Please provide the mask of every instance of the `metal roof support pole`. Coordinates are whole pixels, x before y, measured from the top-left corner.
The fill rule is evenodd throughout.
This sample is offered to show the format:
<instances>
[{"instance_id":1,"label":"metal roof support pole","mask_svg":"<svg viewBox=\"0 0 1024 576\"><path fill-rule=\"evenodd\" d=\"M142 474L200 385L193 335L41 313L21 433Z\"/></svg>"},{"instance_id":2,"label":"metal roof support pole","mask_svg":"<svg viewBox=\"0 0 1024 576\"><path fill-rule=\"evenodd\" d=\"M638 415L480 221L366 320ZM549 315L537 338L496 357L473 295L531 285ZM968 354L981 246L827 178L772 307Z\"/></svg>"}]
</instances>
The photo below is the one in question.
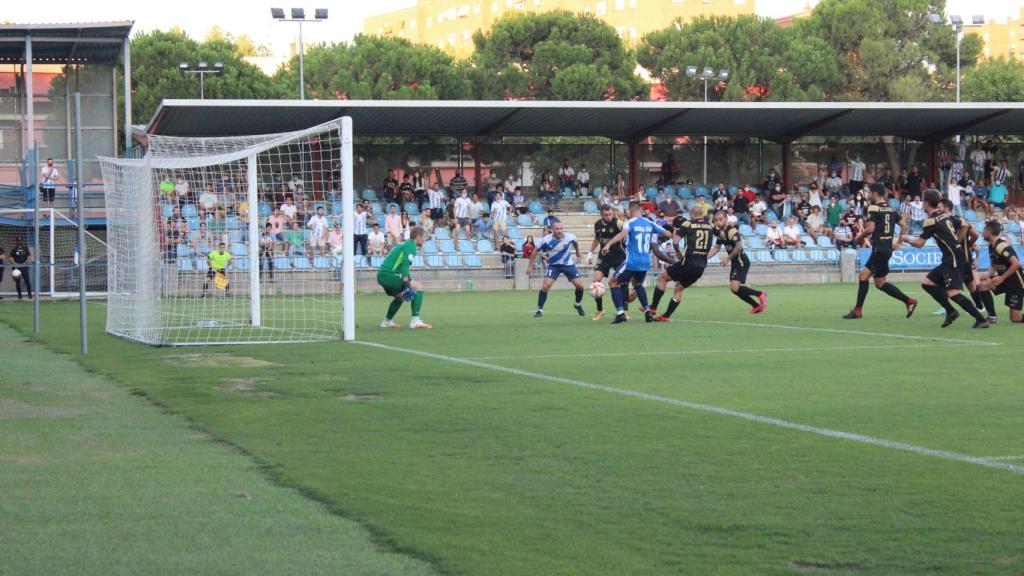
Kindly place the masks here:
<instances>
[{"instance_id":1,"label":"metal roof support pole","mask_svg":"<svg viewBox=\"0 0 1024 576\"><path fill-rule=\"evenodd\" d=\"M125 37L123 44L123 64L124 86L124 149L126 157L130 152L133 144L132 129L132 123L131 76L130 43L130 37Z\"/></svg>"},{"instance_id":2,"label":"metal roof support pole","mask_svg":"<svg viewBox=\"0 0 1024 576\"><path fill-rule=\"evenodd\" d=\"M483 139L476 139L473 143L474 173L475 187L477 193L480 194L481 192L482 168L481 170L481 149L483 145Z\"/></svg>"},{"instance_id":3,"label":"metal roof support pole","mask_svg":"<svg viewBox=\"0 0 1024 576\"><path fill-rule=\"evenodd\" d=\"M628 183L629 189L625 191L627 197L631 196L638 188L640 184L639 179L639 148L638 150L639 139L634 139L628 140Z\"/></svg>"},{"instance_id":4,"label":"metal roof support pole","mask_svg":"<svg viewBox=\"0 0 1024 576\"><path fill-rule=\"evenodd\" d=\"M782 148L782 179L784 191L788 192L792 186L792 178L793 140L787 139L781 142Z\"/></svg>"},{"instance_id":5,"label":"metal roof support pole","mask_svg":"<svg viewBox=\"0 0 1024 576\"><path fill-rule=\"evenodd\" d=\"M29 180L31 188L31 196L33 204L33 229L34 235L32 253L32 280L34 291L33 296L33 333L40 333L40 308L41 272L40 267L41 261L39 251L40 245L39 210L38 161L36 157L38 152L35 140L34 117L34 88L32 42L31 34L27 34L25 38L25 52L26 74L25 81L26 101L27 135L29 154Z\"/></svg>"},{"instance_id":6,"label":"metal roof support pole","mask_svg":"<svg viewBox=\"0 0 1024 576\"><path fill-rule=\"evenodd\" d=\"M928 157L929 167L928 171L929 177L929 183L938 183L939 179L939 164L938 160L939 146L939 139L935 137L930 137L924 141L924 143L928 151Z\"/></svg>"}]
</instances>

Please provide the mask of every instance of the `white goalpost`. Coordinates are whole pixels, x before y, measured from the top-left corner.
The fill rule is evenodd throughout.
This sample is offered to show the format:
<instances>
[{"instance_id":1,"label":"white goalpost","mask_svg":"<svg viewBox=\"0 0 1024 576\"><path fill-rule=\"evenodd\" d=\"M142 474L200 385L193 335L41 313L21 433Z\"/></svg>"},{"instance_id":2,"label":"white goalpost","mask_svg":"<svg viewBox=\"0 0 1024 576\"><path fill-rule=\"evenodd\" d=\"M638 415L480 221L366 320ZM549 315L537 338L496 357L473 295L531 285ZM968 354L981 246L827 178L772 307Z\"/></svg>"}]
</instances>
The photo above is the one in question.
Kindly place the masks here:
<instances>
[{"instance_id":1,"label":"white goalpost","mask_svg":"<svg viewBox=\"0 0 1024 576\"><path fill-rule=\"evenodd\" d=\"M32 254L32 260L40 266L41 287L32 286L34 292L53 298L79 297L79 273L78 224L71 216L53 208L39 208L39 240L40 254ZM0 247L5 251L4 260L16 245L23 242L30 250L34 247L33 209L0 209ZM106 292L106 263L109 257L107 243L86 229L85 233L86 275L87 296L103 296ZM11 273L16 265L6 264L7 274L0 275L0 296L11 296L16 294L16 288ZM34 273L29 278L30 283L34 281ZM23 284L23 290L27 290L27 286Z\"/></svg>"},{"instance_id":2,"label":"white goalpost","mask_svg":"<svg viewBox=\"0 0 1024 576\"><path fill-rule=\"evenodd\" d=\"M151 345L195 345L306 342L354 338L355 263L352 253L352 123L348 117L291 133L222 138L150 136L146 157L139 159L101 158L107 211L109 243L107 333Z\"/></svg>"}]
</instances>

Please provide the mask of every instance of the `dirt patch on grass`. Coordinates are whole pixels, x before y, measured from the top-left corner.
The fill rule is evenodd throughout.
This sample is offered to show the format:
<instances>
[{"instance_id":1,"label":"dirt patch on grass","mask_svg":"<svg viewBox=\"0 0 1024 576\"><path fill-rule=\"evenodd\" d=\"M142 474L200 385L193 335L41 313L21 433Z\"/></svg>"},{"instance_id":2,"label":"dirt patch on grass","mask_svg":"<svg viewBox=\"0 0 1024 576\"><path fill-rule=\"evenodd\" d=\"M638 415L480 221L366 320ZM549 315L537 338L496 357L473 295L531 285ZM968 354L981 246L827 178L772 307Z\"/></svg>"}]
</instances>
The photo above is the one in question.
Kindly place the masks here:
<instances>
[{"instance_id":1,"label":"dirt patch on grass","mask_svg":"<svg viewBox=\"0 0 1024 576\"><path fill-rule=\"evenodd\" d=\"M277 392L266 390L260 390L259 386L264 382L257 378L236 378L223 381L215 387L223 393L265 398L281 396Z\"/></svg>"},{"instance_id":2,"label":"dirt patch on grass","mask_svg":"<svg viewBox=\"0 0 1024 576\"><path fill-rule=\"evenodd\" d=\"M794 571L802 573L823 574L846 573L863 571L867 568L861 565L849 563L834 563L803 561L793 561L788 564L787 568Z\"/></svg>"},{"instance_id":3,"label":"dirt patch on grass","mask_svg":"<svg viewBox=\"0 0 1024 576\"><path fill-rule=\"evenodd\" d=\"M276 364L263 360L246 356L239 356L228 353L187 353L165 356L161 357L166 362L189 367L206 368L229 367L255 368L272 367Z\"/></svg>"},{"instance_id":4,"label":"dirt patch on grass","mask_svg":"<svg viewBox=\"0 0 1024 576\"><path fill-rule=\"evenodd\" d=\"M40 406L17 400L4 399L0 399L0 419L52 418L68 417L78 415L84 413L85 409L78 407L44 406Z\"/></svg>"}]
</instances>

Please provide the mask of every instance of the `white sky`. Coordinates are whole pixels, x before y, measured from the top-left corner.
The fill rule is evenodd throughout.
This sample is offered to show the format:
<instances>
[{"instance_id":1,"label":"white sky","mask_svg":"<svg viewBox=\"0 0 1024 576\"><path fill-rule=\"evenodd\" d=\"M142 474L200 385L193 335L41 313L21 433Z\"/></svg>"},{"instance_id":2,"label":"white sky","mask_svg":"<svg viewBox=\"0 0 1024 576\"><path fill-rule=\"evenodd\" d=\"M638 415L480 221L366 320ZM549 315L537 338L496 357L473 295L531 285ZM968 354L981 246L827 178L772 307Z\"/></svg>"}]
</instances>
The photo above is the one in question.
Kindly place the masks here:
<instances>
[{"instance_id":1,"label":"white sky","mask_svg":"<svg viewBox=\"0 0 1024 576\"><path fill-rule=\"evenodd\" d=\"M180 26L191 36L201 40L214 24L235 35L246 34L258 43L267 44L277 56L287 55L289 43L297 37L297 25L274 22L270 16L270 6L306 8L308 18L317 4L268 3L236 0L117 1L49 0L41 7L32 3L7 0L0 19L15 23L84 22L134 20L136 32ZM324 0L318 6L330 8L329 20L323 23L304 25L305 42L347 41L362 30L363 18L416 4L414 0L375 0L371 2L348 0L333 2ZM947 13L960 13L969 21L970 14L983 14L990 19L1004 19L1018 14L1024 0L948 0ZM765 16L778 17L799 11L807 0L756 0L757 13Z\"/></svg>"}]
</instances>

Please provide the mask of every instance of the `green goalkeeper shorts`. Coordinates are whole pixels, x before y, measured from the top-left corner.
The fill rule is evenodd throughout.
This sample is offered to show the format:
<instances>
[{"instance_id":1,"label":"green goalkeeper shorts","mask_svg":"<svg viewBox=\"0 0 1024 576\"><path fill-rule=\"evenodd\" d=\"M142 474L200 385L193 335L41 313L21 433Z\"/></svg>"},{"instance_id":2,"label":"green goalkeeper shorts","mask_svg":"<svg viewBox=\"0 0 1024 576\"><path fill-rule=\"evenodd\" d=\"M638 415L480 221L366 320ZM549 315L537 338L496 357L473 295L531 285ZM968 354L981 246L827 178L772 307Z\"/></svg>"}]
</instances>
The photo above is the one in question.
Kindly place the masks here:
<instances>
[{"instance_id":1,"label":"green goalkeeper shorts","mask_svg":"<svg viewBox=\"0 0 1024 576\"><path fill-rule=\"evenodd\" d=\"M377 276L377 282L384 290L387 295L391 296L395 296L402 292L405 286L402 278L400 275L392 274L385 274L379 273Z\"/></svg>"}]
</instances>

